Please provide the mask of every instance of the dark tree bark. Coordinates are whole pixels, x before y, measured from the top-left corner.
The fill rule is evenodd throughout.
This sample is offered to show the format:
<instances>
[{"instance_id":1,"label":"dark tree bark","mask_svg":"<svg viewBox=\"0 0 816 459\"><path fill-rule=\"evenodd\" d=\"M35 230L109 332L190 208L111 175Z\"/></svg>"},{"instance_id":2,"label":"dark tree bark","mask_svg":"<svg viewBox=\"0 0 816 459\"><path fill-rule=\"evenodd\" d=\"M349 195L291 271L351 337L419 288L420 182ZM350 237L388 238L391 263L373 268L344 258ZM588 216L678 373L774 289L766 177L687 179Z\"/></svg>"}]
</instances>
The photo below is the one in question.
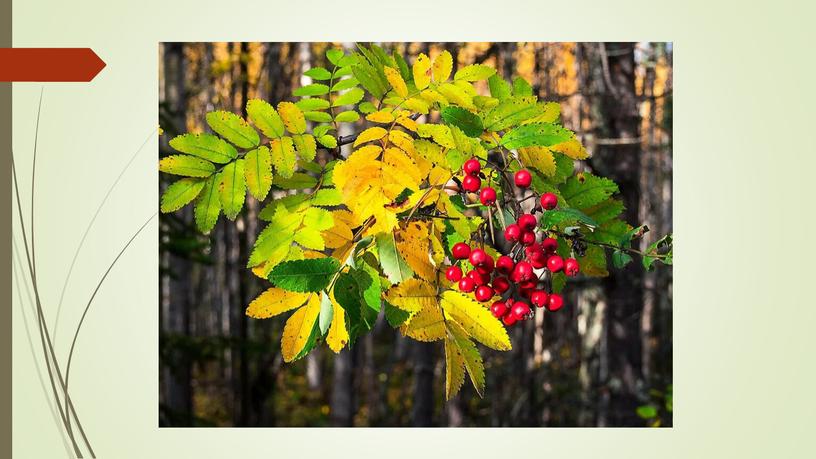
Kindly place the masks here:
<instances>
[{"instance_id":1,"label":"dark tree bark","mask_svg":"<svg viewBox=\"0 0 816 459\"><path fill-rule=\"evenodd\" d=\"M633 43L598 44L604 88L600 102L601 115L606 121L603 134L608 138L622 141L599 145L597 157L602 168L602 173L617 182L621 191L620 196L626 208L623 218L632 223L639 222L640 197L641 193L639 179L641 163L640 132L640 119L635 88L635 64ZM639 404L638 387L642 380L642 359L640 335L640 315L643 310L643 299L642 295L644 271L640 263L632 262L623 270L612 269L604 282L609 311L607 315L606 331L608 336L609 374L607 388L609 392L609 424L618 426L643 424L634 411Z\"/></svg>"},{"instance_id":2,"label":"dark tree bark","mask_svg":"<svg viewBox=\"0 0 816 459\"><path fill-rule=\"evenodd\" d=\"M414 357L413 355L414 367L414 394L412 418L412 422L414 426L418 426L425 427L433 425L434 398L434 389L433 385L434 375L434 347L435 343L425 343L416 341L413 345Z\"/></svg>"}]
</instances>

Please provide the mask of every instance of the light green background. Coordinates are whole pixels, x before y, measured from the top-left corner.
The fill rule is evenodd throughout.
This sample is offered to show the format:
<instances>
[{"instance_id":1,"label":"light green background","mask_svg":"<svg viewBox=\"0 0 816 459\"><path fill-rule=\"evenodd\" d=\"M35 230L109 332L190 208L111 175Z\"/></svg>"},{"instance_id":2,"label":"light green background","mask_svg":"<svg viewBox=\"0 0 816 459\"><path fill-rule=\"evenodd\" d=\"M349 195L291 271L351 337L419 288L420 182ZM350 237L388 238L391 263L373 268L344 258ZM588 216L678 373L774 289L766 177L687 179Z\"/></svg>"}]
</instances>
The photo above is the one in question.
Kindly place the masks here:
<instances>
[{"instance_id":1,"label":"light green background","mask_svg":"<svg viewBox=\"0 0 816 459\"><path fill-rule=\"evenodd\" d=\"M671 429L399 429L158 429L157 225L154 220L112 272L91 311L79 341L71 379L71 393L99 457L314 457L319 455L385 457L499 457L529 453L539 457L674 457L815 457L810 425L816 414L813 346L814 306L805 289L813 274L811 178L816 165L813 136L814 2L804 1L747 2L569 1L465 1L225 2L144 0L136 2L27 0L14 2L14 46L90 46L109 64L91 84L47 84L45 90L39 141L36 200L37 254L44 306L51 323L64 276L87 221L124 164L157 126L158 42L234 40L281 41L525 40L530 41L652 40L674 42L675 209L675 427ZM94 286L123 243L157 208L156 136L152 137L110 198L79 261L66 300L56 345L62 359L67 355L71 329ZM36 333L34 318L18 301L14 292L14 453L19 458L64 457L67 451L34 363L45 373L36 335L32 354L25 327ZM14 85L14 149L27 214L36 107L41 84Z\"/></svg>"}]
</instances>

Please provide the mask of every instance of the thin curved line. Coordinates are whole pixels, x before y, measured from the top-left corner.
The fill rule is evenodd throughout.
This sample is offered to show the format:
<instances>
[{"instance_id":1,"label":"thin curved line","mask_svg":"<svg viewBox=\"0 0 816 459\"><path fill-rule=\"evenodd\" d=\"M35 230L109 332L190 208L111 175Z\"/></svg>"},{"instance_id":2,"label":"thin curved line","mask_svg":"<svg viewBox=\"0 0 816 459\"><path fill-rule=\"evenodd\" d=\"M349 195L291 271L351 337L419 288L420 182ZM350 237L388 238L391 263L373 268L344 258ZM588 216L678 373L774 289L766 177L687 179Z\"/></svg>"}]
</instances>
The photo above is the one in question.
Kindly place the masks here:
<instances>
[{"instance_id":1,"label":"thin curved line","mask_svg":"<svg viewBox=\"0 0 816 459\"><path fill-rule=\"evenodd\" d=\"M34 365L41 389L46 398L51 415L60 434L61 441L69 458L71 455L71 448L67 441L65 433L60 427L60 422L58 413L53 403L48 396L48 391L45 384L43 375L34 348L31 331L28 324L28 318L26 312L26 305L21 292L25 286L26 295L28 299L28 305L36 316L36 311L29 286L21 280L24 275L24 268L18 250L16 240L13 239L13 256L14 260L13 269L13 278L17 287L17 295L20 306L20 311L30 353L34 360Z\"/></svg>"},{"instance_id":2,"label":"thin curved line","mask_svg":"<svg viewBox=\"0 0 816 459\"><path fill-rule=\"evenodd\" d=\"M30 218L31 222L30 230L31 228L31 259L33 275L33 282L36 283L36 257L35 252L34 219L35 212L34 209L34 197L36 165L36 161L39 129L41 111L44 89L44 85L41 89L38 108L36 124L32 163L31 194L31 203L30 208L31 214Z\"/></svg>"},{"instance_id":3,"label":"thin curved line","mask_svg":"<svg viewBox=\"0 0 816 459\"><path fill-rule=\"evenodd\" d=\"M158 215L158 211L150 217L145 222L134 234L121 250L112 262L98 283L91 296L84 310L75 332L70 349L65 374L65 383L64 387L67 393L69 376L73 354L77 339L86 316L93 301L96 295L100 289L106 278L120 258L125 252L130 245L147 225Z\"/></svg>"},{"instance_id":4,"label":"thin curved line","mask_svg":"<svg viewBox=\"0 0 816 459\"><path fill-rule=\"evenodd\" d=\"M65 294L75 266L78 256L82 249L89 233L106 202L125 173L150 139L152 138L156 131L152 130L150 134L139 148L133 155L121 171L119 175L110 187L97 208L92 218L87 226L74 254L67 274L62 289L59 299L53 327L55 340L56 342L60 316Z\"/></svg>"},{"instance_id":5,"label":"thin curved line","mask_svg":"<svg viewBox=\"0 0 816 459\"><path fill-rule=\"evenodd\" d=\"M49 359L49 351L54 364L54 368L61 386L64 387L62 383L62 379L53 348L44 320L40 297L38 288L33 276L33 268L27 240L23 216L13 151L12 152L12 171L14 183L14 189L26 255L29 270L35 295L35 300L37 308L38 322L38 327L40 336L41 344L46 362L53 395L58 406L61 418L68 432L75 454L79 457L83 457L75 438L72 433L67 427L66 414L63 410L59 397ZM78 427L81 429L81 425L74 410L74 415L77 420ZM63 396L70 402L70 397L66 391ZM85 443L90 448L86 438ZM71 413L67 413L69 417Z\"/></svg>"}]
</instances>

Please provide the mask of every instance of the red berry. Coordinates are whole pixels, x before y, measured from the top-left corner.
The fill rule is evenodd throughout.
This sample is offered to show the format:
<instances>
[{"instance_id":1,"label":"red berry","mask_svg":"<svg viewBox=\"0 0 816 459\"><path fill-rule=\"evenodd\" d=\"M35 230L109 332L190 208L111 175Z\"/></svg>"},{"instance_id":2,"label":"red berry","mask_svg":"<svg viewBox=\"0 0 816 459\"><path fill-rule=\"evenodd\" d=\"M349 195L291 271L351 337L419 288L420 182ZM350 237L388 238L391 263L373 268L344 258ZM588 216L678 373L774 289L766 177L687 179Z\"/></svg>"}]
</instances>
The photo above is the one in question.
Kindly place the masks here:
<instances>
[{"instance_id":1,"label":"red berry","mask_svg":"<svg viewBox=\"0 0 816 459\"><path fill-rule=\"evenodd\" d=\"M475 270L472 270L468 272L466 277L474 282L477 286L486 284L488 280L488 277L482 274Z\"/></svg>"},{"instance_id":2,"label":"red berry","mask_svg":"<svg viewBox=\"0 0 816 459\"><path fill-rule=\"evenodd\" d=\"M554 273L558 272L562 270L564 266L564 262L563 258L558 255L552 255L547 261L547 267L550 271Z\"/></svg>"},{"instance_id":3,"label":"red berry","mask_svg":"<svg viewBox=\"0 0 816 459\"><path fill-rule=\"evenodd\" d=\"M551 237L546 237L548 238L544 238L541 244L542 249L546 252L553 253L555 252L558 246L557 240Z\"/></svg>"},{"instance_id":4,"label":"red berry","mask_svg":"<svg viewBox=\"0 0 816 459\"><path fill-rule=\"evenodd\" d=\"M496 301L491 305L490 310L494 317L499 318L503 317L507 312L508 309L506 305L503 301Z\"/></svg>"},{"instance_id":5,"label":"red berry","mask_svg":"<svg viewBox=\"0 0 816 459\"><path fill-rule=\"evenodd\" d=\"M471 251L469 257L470 263L474 266L481 266L487 263L487 259L490 258L484 250L477 248Z\"/></svg>"},{"instance_id":6,"label":"red berry","mask_svg":"<svg viewBox=\"0 0 816 459\"><path fill-rule=\"evenodd\" d=\"M535 216L531 214L522 214L518 219L517 223L522 230L532 230L536 228L537 220Z\"/></svg>"},{"instance_id":7,"label":"red berry","mask_svg":"<svg viewBox=\"0 0 816 459\"><path fill-rule=\"evenodd\" d=\"M511 326L516 323L517 320L513 314L509 313L507 313L502 319L503 323L507 326Z\"/></svg>"},{"instance_id":8,"label":"red berry","mask_svg":"<svg viewBox=\"0 0 816 459\"><path fill-rule=\"evenodd\" d=\"M513 280L517 282L522 282L527 281L532 279L533 275L533 268L528 262L520 261L515 267L512 276Z\"/></svg>"},{"instance_id":9,"label":"red berry","mask_svg":"<svg viewBox=\"0 0 816 459\"><path fill-rule=\"evenodd\" d=\"M549 294L549 297L547 306L547 310L552 311L556 311L563 306L563 299L561 295L555 293Z\"/></svg>"},{"instance_id":10,"label":"red berry","mask_svg":"<svg viewBox=\"0 0 816 459\"><path fill-rule=\"evenodd\" d=\"M518 301L513 304L511 314L518 320L524 320L530 314L531 310L528 304L522 301Z\"/></svg>"},{"instance_id":11,"label":"red berry","mask_svg":"<svg viewBox=\"0 0 816 459\"><path fill-rule=\"evenodd\" d=\"M479 173L481 166L479 162L476 158L471 158L464 162L463 167L463 172L467 175L475 175Z\"/></svg>"},{"instance_id":12,"label":"red berry","mask_svg":"<svg viewBox=\"0 0 816 459\"><path fill-rule=\"evenodd\" d=\"M514 242L518 241L521 234L521 228L516 224L510 224L505 230L504 235L506 240L510 242Z\"/></svg>"},{"instance_id":13,"label":"red berry","mask_svg":"<svg viewBox=\"0 0 816 459\"><path fill-rule=\"evenodd\" d=\"M452 247L451 252L454 258L459 259L466 259L470 256L471 248L466 244L462 242L458 242Z\"/></svg>"},{"instance_id":14,"label":"red berry","mask_svg":"<svg viewBox=\"0 0 816 459\"><path fill-rule=\"evenodd\" d=\"M495 190L491 187L486 187L481 190L479 195L480 201L484 206L489 206L495 203L497 195Z\"/></svg>"},{"instance_id":15,"label":"red berry","mask_svg":"<svg viewBox=\"0 0 816 459\"><path fill-rule=\"evenodd\" d=\"M571 277L576 275L580 272L580 267L578 261L573 258L567 258L564 263L564 271L566 275Z\"/></svg>"},{"instance_id":16,"label":"red berry","mask_svg":"<svg viewBox=\"0 0 816 459\"><path fill-rule=\"evenodd\" d=\"M492 288L486 285L480 285L476 290L474 295L477 301L481 302L485 302L489 300L494 296L494 292Z\"/></svg>"},{"instance_id":17,"label":"red berry","mask_svg":"<svg viewBox=\"0 0 816 459\"><path fill-rule=\"evenodd\" d=\"M481 182L480 178L472 175L468 175L463 178L462 183L462 187L465 191L470 192L477 192L481 186Z\"/></svg>"},{"instance_id":18,"label":"red berry","mask_svg":"<svg viewBox=\"0 0 816 459\"><path fill-rule=\"evenodd\" d=\"M511 274L514 267L514 263L511 257L505 255L501 255L497 260L495 264L495 267L497 271L503 274L507 275Z\"/></svg>"},{"instance_id":19,"label":"red berry","mask_svg":"<svg viewBox=\"0 0 816 459\"><path fill-rule=\"evenodd\" d=\"M534 277L534 279L523 281L519 283L519 288L523 289L532 290L536 288L537 284L537 281Z\"/></svg>"},{"instance_id":20,"label":"red berry","mask_svg":"<svg viewBox=\"0 0 816 459\"><path fill-rule=\"evenodd\" d=\"M503 276L498 276L493 279L491 284L495 292L500 295L507 291L510 287L510 284L507 278Z\"/></svg>"},{"instance_id":21,"label":"red berry","mask_svg":"<svg viewBox=\"0 0 816 459\"><path fill-rule=\"evenodd\" d=\"M532 294L534 290L533 288L519 288L518 291L518 297L530 300Z\"/></svg>"},{"instance_id":22,"label":"red berry","mask_svg":"<svg viewBox=\"0 0 816 459\"><path fill-rule=\"evenodd\" d=\"M526 246L531 245L535 243L536 237L535 233L531 231L525 231L521 234L520 241L521 243Z\"/></svg>"},{"instance_id":23,"label":"red berry","mask_svg":"<svg viewBox=\"0 0 816 459\"><path fill-rule=\"evenodd\" d=\"M546 267L546 262L549 256L545 255L544 258L540 258L532 259L531 260L530 262L534 269L541 269L545 267Z\"/></svg>"},{"instance_id":24,"label":"red berry","mask_svg":"<svg viewBox=\"0 0 816 459\"><path fill-rule=\"evenodd\" d=\"M548 192L541 195L540 199L540 203L543 209L547 210L551 210L555 208L558 203L558 199L556 195Z\"/></svg>"},{"instance_id":25,"label":"red berry","mask_svg":"<svg viewBox=\"0 0 816 459\"><path fill-rule=\"evenodd\" d=\"M530 186L532 179L530 172L524 169L522 169L515 173L514 179L515 185L521 188L526 188Z\"/></svg>"},{"instance_id":26,"label":"red berry","mask_svg":"<svg viewBox=\"0 0 816 459\"><path fill-rule=\"evenodd\" d=\"M473 280L467 277L463 277L458 283L459 291L467 293L471 292L477 287Z\"/></svg>"},{"instance_id":27,"label":"red berry","mask_svg":"<svg viewBox=\"0 0 816 459\"><path fill-rule=\"evenodd\" d=\"M446 271L445 275L448 280L452 282L457 282L461 279L463 274L461 268L457 266L450 266Z\"/></svg>"},{"instance_id":28,"label":"red berry","mask_svg":"<svg viewBox=\"0 0 816 459\"><path fill-rule=\"evenodd\" d=\"M548 304L549 297L547 293L543 290L534 290L531 296L531 303L535 305L536 307L541 308Z\"/></svg>"}]
</instances>

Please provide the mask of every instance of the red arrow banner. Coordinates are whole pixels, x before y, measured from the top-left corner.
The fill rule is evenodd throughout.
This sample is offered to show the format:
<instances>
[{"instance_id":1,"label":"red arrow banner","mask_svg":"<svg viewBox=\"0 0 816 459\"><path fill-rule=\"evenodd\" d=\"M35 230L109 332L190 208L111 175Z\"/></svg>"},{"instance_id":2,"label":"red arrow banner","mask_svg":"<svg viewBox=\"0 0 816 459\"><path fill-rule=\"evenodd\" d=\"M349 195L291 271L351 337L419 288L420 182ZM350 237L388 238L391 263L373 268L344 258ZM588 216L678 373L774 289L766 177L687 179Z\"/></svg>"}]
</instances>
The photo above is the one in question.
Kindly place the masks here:
<instances>
[{"instance_id":1,"label":"red arrow banner","mask_svg":"<svg viewBox=\"0 0 816 459\"><path fill-rule=\"evenodd\" d=\"M107 65L89 48L0 48L0 82L89 82Z\"/></svg>"}]
</instances>

